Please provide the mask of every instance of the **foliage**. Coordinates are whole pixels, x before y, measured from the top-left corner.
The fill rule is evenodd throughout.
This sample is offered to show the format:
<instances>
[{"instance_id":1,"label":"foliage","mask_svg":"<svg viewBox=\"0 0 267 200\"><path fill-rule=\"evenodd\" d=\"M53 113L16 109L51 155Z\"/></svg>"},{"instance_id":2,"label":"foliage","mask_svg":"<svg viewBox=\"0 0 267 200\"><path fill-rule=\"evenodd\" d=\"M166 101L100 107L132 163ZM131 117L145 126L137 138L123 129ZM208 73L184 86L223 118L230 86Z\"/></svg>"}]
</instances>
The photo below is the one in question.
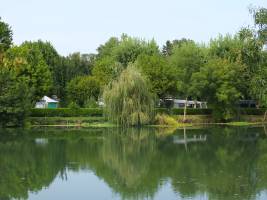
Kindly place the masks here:
<instances>
[{"instance_id":1,"label":"foliage","mask_svg":"<svg viewBox=\"0 0 267 200\"><path fill-rule=\"evenodd\" d=\"M176 46L173 51L173 54L169 57L169 61L170 65L174 67L177 70L176 75L178 79L177 86L178 93L179 97L183 97L186 98L190 96L191 95L189 90L192 80L191 78L193 73L199 71L200 67L204 65L205 59L205 53L202 48L195 44L195 43L190 42L188 43L184 43L180 46Z\"/></svg>"},{"instance_id":2,"label":"foliage","mask_svg":"<svg viewBox=\"0 0 267 200\"><path fill-rule=\"evenodd\" d=\"M100 81L101 87L103 87L118 77L123 69L125 69L129 63L134 63L139 55L145 54L146 55L150 55L159 54L159 50L157 45L154 40L150 41L145 41L137 38L133 38L123 34L120 39L114 37L110 38L108 42L98 48L98 55L97 55L93 71L93 75L97 77Z\"/></svg>"},{"instance_id":3,"label":"foliage","mask_svg":"<svg viewBox=\"0 0 267 200\"><path fill-rule=\"evenodd\" d=\"M259 38L263 43L267 41L267 8L261 7L259 8L250 8L250 13L252 13L254 21L254 23L257 28L258 36Z\"/></svg>"},{"instance_id":4,"label":"foliage","mask_svg":"<svg viewBox=\"0 0 267 200\"><path fill-rule=\"evenodd\" d=\"M176 120L170 116L169 116L165 114L157 114L155 117L155 124L158 125L162 125L173 126L177 126L178 124Z\"/></svg>"},{"instance_id":5,"label":"foliage","mask_svg":"<svg viewBox=\"0 0 267 200\"><path fill-rule=\"evenodd\" d=\"M92 72L95 77L97 77L102 88L112 81L113 80L115 80L120 74L123 69L123 67L121 63L115 61L115 59L111 57L103 57L105 58L98 59L95 63L95 65Z\"/></svg>"},{"instance_id":6,"label":"foliage","mask_svg":"<svg viewBox=\"0 0 267 200\"><path fill-rule=\"evenodd\" d=\"M167 40L165 45L163 46L162 50L162 54L165 56L169 56L173 54L174 47L175 48L179 48L183 45L188 43L192 43L193 45L194 41L189 39L183 38L179 40L176 40L178 39L172 41L172 42L168 40Z\"/></svg>"},{"instance_id":7,"label":"foliage","mask_svg":"<svg viewBox=\"0 0 267 200\"><path fill-rule=\"evenodd\" d=\"M1 16L0 19L0 57L1 59L1 54L4 52L11 46L12 42L12 36L13 34L10 26L6 23L1 20Z\"/></svg>"},{"instance_id":8,"label":"foliage","mask_svg":"<svg viewBox=\"0 0 267 200\"><path fill-rule=\"evenodd\" d=\"M24 120L27 115L30 105L28 89L27 85L20 79L18 79L13 71L7 68L0 65L0 127L3 126L21 126L24 124Z\"/></svg>"},{"instance_id":9,"label":"foliage","mask_svg":"<svg viewBox=\"0 0 267 200\"><path fill-rule=\"evenodd\" d=\"M73 79L79 76L84 76L91 75L93 66L95 61L95 55L93 54L87 54L73 53L66 57L61 57L60 59L60 63L54 70L54 74L56 82L57 83L56 88L58 96L62 99L62 101L66 103L66 88L69 82Z\"/></svg>"},{"instance_id":10,"label":"foliage","mask_svg":"<svg viewBox=\"0 0 267 200\"><path fill-rule=\"evenodd\" d=\"M151 56L149 55L141 55L137 58L136 64L141 71L148 79L151 84L152 88L152 93L157 94L158 98L163 98L170 95L176 95L177 89L177 77L176 73L175 68L167 63L166 59L158 54L155 54Z\"/></svg>"},{"instance_id":11,"label":"foliage","mask_svg":"<svg viewBox=\"0 0 267 200\"><path fill-rule=\"evenodd\" d=\"M105 105L105 110L110 120L119 124L123 126L139 125L148 123L150 121L151 113L153 105L153 99L145 79L142 76L135 66L129 65L121 74L118 80L114 80L110 86L106 87L103 94Z\"/></svg>"},{"instance_id":12,"label":"foliage","mask_svg":"<svg viewBox=\"0 0 267 200\"><path fill-rule=\"evenodd\" d=\"M243 73L239 74L239 78L243 81L243 86L240 91L244 99L251 99L250 87L250 83L255 73L259 68L261 64L262 60L262 44L255 35L253 30L247 28L243 28L233 37L229 35L223 36L220 35L218 38L211 40L210 45L209 53L210 59L217 58L225 59L231 62L235 63L237 62L245 66Z\"/></svg>"},{"instance_id":13,"label":"foliage","mask_svg":"<svg viewBox=\"0 0 267 200\"><path fill-rule=\"evenodd\" d=\"M103 114L103 109L99 108L66 108L48 109L50 108L45 109L41 109L33 108L35 109L31 109L30 114L31 117L68 117L87 116L102 116Z\"/></svg>"},{"instance_id":14,"label":"foliage","mask_svg":"<svg viewBox=\"0 0 267 200\"><path fill-rule=\"evenodd\" d=\"M151 55L158 53L159 53L159 50L157 45L155 41L154 40L146 42L146 41L138 39L139 38L132 38L126 35L122 35L119 45L114 50L113 55L118 62L119 62L125 67L130 63L134 63L138 56L142 54Z\"/></svg>"},{"instance_id":15,"label":"foliage","mask_svg":"<svg viewBox=\"0 0 267 200\"><path fill-rule=\"evenodd\" d=\"M97 100L99 95L100 90L100 86L98 81L95 77L91 76L81 76L73 79L68 83L67 90L68 99L76 103L80 106L82 107L85 106L86 101L91 98Z\"/></svg>"},{"instance_id":16,"label":"foliage","mask_svg":"<svg viewBox=\"0 0 267 200\"><path fill-rule=\"evenodd\" d=\"M84 106L84 107L89 108L95 108L99 107L97 103L96 99L92 98L90 98L86 100Z\"/></svg>"},{"instance_id":17,"label":"foliage","mask_svg":"<svg viewBox=\"0 0 267 200\"><path fill-rule=\"evenodd\" d=\"M64 73L63 75L61 69L62 67L61 58L57 51L56 50L50 42L46 42L39 40L37 41L27 41L23 42L22 46L27 48L30 49L34 49L38 50L41 54L51 73L53 87L51 87L51 91L48 93L53 94L55 94L60 97L63 97L61 89L62 85L61 86L63 77L64 79Z\"/></svg>"},{"instance_id":18,"label":"foliage","mask_svg":"<svg viewBox=\"0 0 267 200\"><path fill-rule=\"evenodd\" d=\"M266 64L261 66L259 70L254 75L250 84L251 92L252 96L254 96L259 102L260 106L262 106L267 107L267 61Z\"/></svg>"},{"instance_id":19,"label":"foliage","mask_svg":"<svg viewBox=\"0 0 267 200\"><path fill-rule=\"evenodd\" d=\"M51 73L48 67L43 58L41 53L38 48L30 47L22 45L20 46L16 46L9 49L6 53L4 60L4 65L11 70L12 69L14 71L17 78L22 80L29 87L31 94L31 101L39 100L40 98L50 90L52 84L52 80Z\"/></svg>"},{"instance_id":20,"label":"foliage","mask_svg":"<svg viewBox=\"0 0 267 200\"><path fill-rule=\"evenodd\" d=\"M192 80L192 85L190 90L203 100L206 100L213 109L213 113L216 119L227 120L231 119L235 113L236 103L242 96L240 89L243 83L242 79L237 79L244 70L244 66L239 63L233 63L223 59L215 59L211 60L202 67L201 67L199 72L194 73Z\"/></svg>"}]
</instances>

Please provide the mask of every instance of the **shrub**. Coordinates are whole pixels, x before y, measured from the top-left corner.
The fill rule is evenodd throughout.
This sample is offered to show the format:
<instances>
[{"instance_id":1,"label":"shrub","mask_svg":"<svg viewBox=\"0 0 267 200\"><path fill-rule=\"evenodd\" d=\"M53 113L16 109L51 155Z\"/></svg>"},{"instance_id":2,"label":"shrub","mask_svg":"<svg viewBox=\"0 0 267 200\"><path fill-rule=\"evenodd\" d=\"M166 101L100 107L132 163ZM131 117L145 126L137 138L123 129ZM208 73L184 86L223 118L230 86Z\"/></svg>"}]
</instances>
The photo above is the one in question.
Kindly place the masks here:
<instances>
[{"instance_id":1,"label":"shrub","mask_svg":"<svg viewBox=\"0 0 267 200\"><path fill-rule=\"evenodd\" d=\"M243 108L239 110L239 114L244 115L264 115L264 114L266 110L265 108L259 108L261 109L253 108Z\"/></svg>"},{"instance_id":2,"label":"shrub","mask_svg":"<svg viewBox=\"0 0 267 200\"><path fill-rule=\"evenodd\" d=\"M178 124L176 120L173 118L167 115L163 114L157 114L155 118L155 123L158 125L165 125L174 126Z\"/></svg>"}]
</instances>

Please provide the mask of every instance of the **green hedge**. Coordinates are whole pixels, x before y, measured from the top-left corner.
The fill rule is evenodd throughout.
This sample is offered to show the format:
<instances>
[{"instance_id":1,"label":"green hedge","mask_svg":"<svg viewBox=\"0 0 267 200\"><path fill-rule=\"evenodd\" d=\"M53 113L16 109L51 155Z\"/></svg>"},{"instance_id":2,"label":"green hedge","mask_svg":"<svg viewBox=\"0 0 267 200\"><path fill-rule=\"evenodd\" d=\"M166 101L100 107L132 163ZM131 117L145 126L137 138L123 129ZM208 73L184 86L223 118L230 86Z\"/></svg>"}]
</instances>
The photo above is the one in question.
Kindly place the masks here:
<instances>
[{"instance_id":1,"label":"green hedge","mask_svg":"<svg viewBox=\"0 0 267 200\"><path fill-rule=\"evenodd\" d=\"M261 109L253 108L243 108L238 111L240 113L238 114L245 115L264 115L264 114L266 110L265 108L259 108Z\"/></svg>"},{"instance_id":2,"label":"green hedge","mask_svg":"<svg viewBox=\"0 0 267 200\"><path fill-rule=\"evenodd\" d=\"M164 114L162 113L168 114L179 115L183 115L184 113L184 109L180 108L174 108L170 109L164 108L157 108L156 107L155 112L158 113ZM189 115L207 115L212 114L212 109L197 109L187 108L186 114L187 113Z\"/></svg>"},{"instance_id":3,"label":"green hedge","mask_svg":"<svg viewBox=\"0 0 267 200\"><path fill-rule=\"evenodd\" d=\"M102 116L103 114L103 109L99 108L84 108L74 109L66 108L48 109L50 108L44 109L39 109L33 108L35 109L31 109L30 116L33 117L73 117L92 116Z\"/></svg>"},{"instance_id":4,"label":"green hedge","mask_svg":"<svg viewBox=\"0 0 267 200\"><path fill-rule=\"evenodd\" d=\"M261 109L253 108L240 108L240 109L236 111L241 115L264 115L266 109L262 108ZM155 111L157 113L161 113L177 115L183 115L184 110L181 108L174 108L170 109L164 108L156 108ZM187 114L190 115L208 115L212 114L212 109L196 109L188 108L187 110Z\"/></svg>"},{"instance_id":5,"label":"green hedge","mask_svg":"<svg viewBox=\"0 0 267 200\"><path fill-rule=\"evenodd\" d=\"M74 117L99 116L103 116L103 109L101 108L86 108L72 109L68 108L46 109L39 109L33 108L35 109L31 109L31 113L30 116L33 117ZM180 108L166 109L168 108L155 108L155 113L159 113L163 114L163 113L167 114L176 115L183 115L184 110ZM239 110L239 114L244 115L264 115L265 109L247 108L243 108ZM187 109L187 114L190 115L208 115L212 114L212 109L194 109L191 108Z\"/></svg>"}]
</instances>

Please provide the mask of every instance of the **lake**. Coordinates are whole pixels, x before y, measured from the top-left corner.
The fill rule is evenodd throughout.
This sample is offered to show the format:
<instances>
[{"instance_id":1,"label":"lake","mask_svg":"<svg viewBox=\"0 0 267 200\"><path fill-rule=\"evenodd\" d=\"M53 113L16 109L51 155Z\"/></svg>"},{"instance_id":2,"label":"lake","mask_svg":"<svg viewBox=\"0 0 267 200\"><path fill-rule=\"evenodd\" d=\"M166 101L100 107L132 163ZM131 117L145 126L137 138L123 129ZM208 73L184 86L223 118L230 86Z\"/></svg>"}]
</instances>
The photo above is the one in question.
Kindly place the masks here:
<instances>
[{"instance_id":1,"label":"lake","mask_svg":"<svg viewBox=\"0 0 267 200\"><path fill-rule=\"evenodd\" d=\"M229 200L234 199L262 200L267 198L267 131L262 127L215 127L176 129L178 130L149 128L120 130L115 128L73 129L39 128L27 130L21 129L0 129L0 200L13 199L48 200L56 199L69 200L74 199L81 200L85 199L110 200L129 199L133 200L150 199L161 200L194 199L198 200L215 199Z\"/></svg>"}]
</instances>

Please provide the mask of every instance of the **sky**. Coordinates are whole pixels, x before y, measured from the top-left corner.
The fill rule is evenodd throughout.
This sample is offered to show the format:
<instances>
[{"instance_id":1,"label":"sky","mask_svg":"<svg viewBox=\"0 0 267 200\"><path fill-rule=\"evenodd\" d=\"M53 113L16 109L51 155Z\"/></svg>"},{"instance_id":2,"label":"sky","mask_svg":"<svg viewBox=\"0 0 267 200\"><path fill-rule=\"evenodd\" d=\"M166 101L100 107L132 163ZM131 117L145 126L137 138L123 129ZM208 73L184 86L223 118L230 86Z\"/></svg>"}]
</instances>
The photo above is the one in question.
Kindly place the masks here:
<instances>
[{"instance_id":1,"label":"sky","mask_svg":"<svg viewBox=\"0 0 267 200\"><path fill-rule=\"evenodd\" d=\"M119 37L122 33L148 40L155 39L160 47L168 40L187 38L192 39L200 43L204 42L207 43L210 39L218 36L218 34L235 34L241 27L248 26L253 26L252 18L248 10L249 5L267 7L267 0L0 0L0 17L12 27L14 44L18 45L27 39L32 41L40 39L46 41L50 41L61 55L67 55L74 52L89 53L95 53L98 46L105 43L110 37L114 36Z\"/></svg>"}]
</instances>

